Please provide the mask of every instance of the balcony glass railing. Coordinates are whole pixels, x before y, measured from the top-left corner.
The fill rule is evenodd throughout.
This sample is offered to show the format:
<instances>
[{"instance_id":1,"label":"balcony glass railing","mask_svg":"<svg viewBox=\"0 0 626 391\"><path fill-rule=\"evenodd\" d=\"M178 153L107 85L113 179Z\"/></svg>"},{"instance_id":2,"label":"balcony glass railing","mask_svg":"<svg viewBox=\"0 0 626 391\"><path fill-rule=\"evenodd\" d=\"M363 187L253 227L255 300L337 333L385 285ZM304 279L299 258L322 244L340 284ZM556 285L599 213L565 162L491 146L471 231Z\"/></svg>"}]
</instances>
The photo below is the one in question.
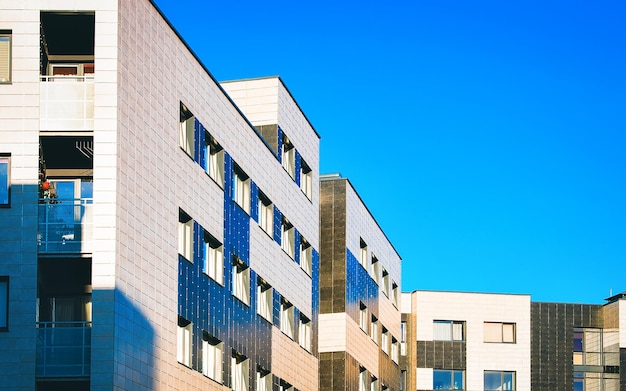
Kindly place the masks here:
<instances>
[{"instance_id":1,"label":"balcony glass railing","mask_svg":"<svg viewBox=\"0 0 626 391\"><path fill-rule=\"evenodd\" d=\"M90 372L91 344L91 322L81 321L74 322L38 322L37 327L36 376L41 377L76 377L89 376Z\"/></svg>"},{"instance_id":2,"label":"balcony glass railing","mask_svg":"<svg viewBox=\"0 0 626 391\"><path fill-rule=\"evenodd\" d=\"M50 198L44 198L39 200L38 247L40 253L91 253L93 238L93 219L92 214L93 202L91 198L70 199Z\"/></svg>"},{"instance_id":3,"label":"balcony glass railing","mask_svg":"<svg viewBox=\"0 0 626 391\"><path fill-rule=\"evenodd\" d=\"M40 131L76 131L93 130L94 108L94 76L81 76L71 75L67 76L55 75L53 76L41 76L40 91Z\"/></svg>"}]
</instances>

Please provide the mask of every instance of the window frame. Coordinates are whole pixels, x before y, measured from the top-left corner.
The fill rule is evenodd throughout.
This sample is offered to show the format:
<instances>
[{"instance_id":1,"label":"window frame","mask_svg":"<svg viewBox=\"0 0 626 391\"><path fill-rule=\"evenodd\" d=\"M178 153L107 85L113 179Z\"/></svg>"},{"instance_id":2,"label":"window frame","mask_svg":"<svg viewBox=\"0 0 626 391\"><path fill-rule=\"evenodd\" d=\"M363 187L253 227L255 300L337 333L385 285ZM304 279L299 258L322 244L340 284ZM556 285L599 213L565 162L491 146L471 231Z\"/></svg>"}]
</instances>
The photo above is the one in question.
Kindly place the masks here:
<instances>
[{"instance_id":1,"label":"window frame","mask_svg":"<svg viewBox=\"0 0 626 391\"><path fill-rule=\"evenodd\" d=\"M500 391L498 390L507 391L516 391L516 371L503 371L485 370L484 373L484 387L483 387L485 391ZM499 388L492 389L487 387L487 376L495 374L500 374L500 381ZM511 375L512 379L511 380L511 388L504 388L505 379L505 375Z\"/></svg>"},{"instance_id":2,"label":"window frame","mask_svg":"<svg viewBox=\"0 0 626 391\"><path fill-rule=\"evenodd\" d=\"M248 215L250 214L251 192L250 178L238 165L234 164L233 166L232 187L232 197L233 201L243 209Z\"/></svg>"},{"instance_id":3,"label":"window frame","mask_svg":"<svg viewBox=\"0 0 626 391\"><path fill-rule=\"evenodd\" d=\"M381 282L383 294L389 298L390 296L389 286L390 284L390 278L389 274L386 269L382 266L382 275Z\"/></svg>"},{"instance_id":4,"label":"window frame","mask_svg":"<svg viewBox=\"0 0 626 391\"><path fill-rule=\"evenodd\" d=\"M281 224L281 248L290 258L295 259L295 228L284 215Z\"/></svg>"},{"instance_id":5,"label":"window frame","mask_svg":"<svg viewBox=\"0 0 626 391\"><path fill-rule=\"evenodd\" d=\"M373 252L371 254L371 265L370 269L371 275L373 278L376 284L380 284L380 262Z\"/></svg>"},{"instance_id":6,"label":"window frame","mask_svg":"<svg viewBox=\"0 0 626 391\"><path fill-rule=\"evenodd\" d=\"M250 267L241 260L235 256L233 256L232 267L232 281L231 294L244 304L248 306L250 305Z\"/></svg>"},{"instance_id":7,"label":"window frame","mask_svg":"<svg viewBox=\"0 0 626 391\"><path fill-rule=\"evenodd\" d=\"M368 262L368 248L367 243L362 239L364 238L360 238L358 263L359 262L364 268L367 268Z\"/></svg>"},{"instance_id":8,"label":"window frame","mask_svg":"<svg viewBox=\"0 0 626 391\"><path fill-rule=\"evenodd\" d=\"M300 162L300 189L306 196L310 200L312 200L313 192L313 174L312 170L306 162L301 157Z\"/></svg>"},{"instance_id":9,"label":"window frame","mask_svg":"<svg viewBox=\"0 0 626 391\"><path fill-rule=\"evenodd\" d=\"M177 360L179 363L191 368L192 359L193 343L193 323L190 321L179 315L178 317L177 334Z\"/></svg>"},{"instance_id":10,"label":"window frame","mask_svg":"<svg viewBox=\"0 0 626 391\"><path fill-rule=\"evenodd\" d=\"M272 391L272 382L273 378L271 372L262 370L259 366L256 372L256 386L255 390L260 391Z\"/></svg>"},{"instance_id":11,"label":"window frame","mask_svg":"<svg viewBox=\"0 0 626 391\"><path fill-rule=\"evenodd\" d=\"M204 238L204 257L203 272L214 281L223 286L224 284L224 253L223 244L220 242L207 231L205 229Z\"/></svg>"},{"instance_id":12,"label":"window frame","mask_svg":"<svg viewBox=\"0 0 626 391\"><path fill-rule=\"evenodd\" d=\"M0 276L0 332L9 332L9 311L10 289L10 276Z\"/></svg>"},{"instance_id":13,"label":"window frame","mask_svg":"<svg viewBox=\"0 0 626 391\"><path fill-rule=\"evenodd\" d=\"M295 306L282 296L280 303L280 309L279 318L280 328L281 332L293 340L294 339L295 311Z\"/></svg>"},{"instance_id":14,"label":"window frame","mask_svg":"<svg viewBox=\"0 0 626 391\"><path fill-rule=\"evenodd\" d=\"M258 223L262 230L268 234L273 239L274 213L274 206L272 202L263 192L259 190L258 197Z\"/></svg>"},{"instance_id":15,"label":"window frame","mask_svg":"<svg viewBox=\"0 0 626 391\"><path fill-rule=\"evenodd\" d=\"M202 373L211 379L223 385L224 342L209 334L205 331L203 332L202 347Z\"/></svg>"},{"instance_id":16,"label":"window frame","mask_svg":"<svg viewBox=\"0 0 626 391\"><path fill-rule=\"evenodd\" d=\"M485 321L483 324L483 343L493 343L516 344L517 340L516 336L517 332L516 322L499 322ZM499 339L491 338L491 332L488 332L488 327L492 327L496 329L498 325L500 326L499 335ZM512 328L512 340L505 340L505 327L509 326L513 327Z\"/></svg>"},{"instance_id":17,"label":"window frame","mask_svg":"<svg viewBox=\"0 0 626 391\"><path fill-rule=\"evenodd\" d=\"M273 294L274 290L272 286L267 283L264 279L257 275L257 314L271 323L273 315Z\"/></svg>"},{"instance_id":18,"label":"window frame","mask_svg":"<svg viewBox=\"0 0 626 391\"><path fill-rule=\"evenodd\" d=\"M447 341L460 342L465 341L466 326L465 321L451 320L444 320L435 319L433 322L433 341ZM445 339L437 337L436 325L449 325L449 331L448 335L451 337ZM455 326L461 326L461 335L460 339L455 337Z\"/></svg>"},{"instance_id":19,"label":"window frame","mask_svg":"<svg viewBox=\"0 0 626 391\"><path fill-rule=\"evenodd\" d=\"M249 391L249 372L250 360L246 356L239 354L233 349L231 357L231 389L235 391Z\"/></svg>"},{"instance_id":20,"label":"window frame","mask_svg":"<svg viewBox=\"0 0 626 391\"><path fill-rule=\"evenodd\" d=\"M12 84L13 79L12 78L12 42L13 44L12 30L0 30L0 40L4 41L4 37L7 40L6 67L7 68L6 79L2 77L2 74L0 74L0 84ZM0 57L0 64L2 63L3 59Z\"/></svg>"},{"instance_id":21,"label":"window frame","mask_svg":"<svg viewBox=\"0 0 626 391\"><path fill-rule=\"evenodd\" d=\"M433 389L450 390L465 390L465 371L460 369L440 369L436 368L438 369L433 369ZM448 374L450 378L449 379L450 383L450 388L436 388L435 379L435 374L437 373L444 374ZM455 375L460 373L461 377L461 388L457 388L455 385Z\"/></svg>"},{"instance_id":22,"label":"window frame","mask_svg":"<svg viewBox=\"0 0 626 391\"><path fill-rule=\"evenodd\" d=\"M225 165L224 154L224 149L208 131L205 131L205 165L204 170L222 189L224 185L224 169Z\"/></svg>"},{"instance_id":23,"label":"window frame","mask_svg":"<svg viewBox=\"0 0 626 391\"><path fill-rule=\"evenodd\" d=\"M178 254L191 263L194 261L194 221L192 217L183 210L179 208L178 235Z\"/></svg>"},{"instance_id":24,"label":"window frame","mask_svg":"<svg viewBox=\"0 0 626 391\"><path fill-rule=\"evenodd\" d=\"M313 249L310 243L305 239L303 235L300 235L300 265L307 275L311 277L312 275L312 269Z\"/></svg>"},{"instance_id":25,"label":"window frame","mask_svg":"<svg viewBox=\"0 0 626 391\"><path fill-rule=\"evenodd\" d=\"M5 207L10 207L11 203L11 153L0 153L0 165L6 165L6 174L0 171L0 187L2 190L1 195L6 190L6 199L4 200L0 199L0 208ZM6 178L3 176L6 175Z\"/></svg>"},{"instance_id":26,"label":"window frame","mask_svg":"<svg viewBox=\"0 0 626 391\"><path fill-rule=\"evenodd\" d=\"M284 170L288 173L291 178L295 180L296 168L295 159L296 161L296 149L287 136L283 134L282 153L281 164Z\"/></svg>"},{"instance_id":27,"label":"window frame","mask_svg":"<svg viewBox=\"0 0 626 391\"><path fill-rule=\"evenodd\" d=\"M374 342L374 343L378 345L379 344L378 339L379 324L379 320L377 318L374 314L371 315L370 330L370 337Z\"/></svg>"},{"instance_id":28,"label":"window frame","mask_svg":"<svg viewBox=\"0 0 626 391\"><path fill-rule=\"evenodd\" d=\"M307 317L304 314L300 313L299 326L299 345L307 351L310 352L312 351L312 321Z\"/></svg>"},{"instance_id":29,"label":"window frame","mask_svg":"<svg viewBox=\"0 0 626 391\"><path fill-rule=\"evenodd\" d=\"M388 329L386 327L382 326L381 339L381 348L382 350L385 354L389 355L389 349L390 337L389 339L390 334Z\"/></svg>"},{"instance_id":30,"label":"window frame","mask_svg":"<svg viewBox=\"0 0 626 391\"><path fill-rule=\"evenodd\" d=\"M184 103L180 102L179 129L179 147L190 157L194 160L195 146L195 117L187 107Z\"/></svg>"},{"instance_id":31,"label":"window frame","mask_svg":"<svg viewBox=\"0 0 626 391\"><path fill-rule=\"evenodd\" d=\"M369 328L368 325L369 315L367 307L361 300L359 303L359 326L364 333L368 333Z\"/></svg>"}]
</instances>

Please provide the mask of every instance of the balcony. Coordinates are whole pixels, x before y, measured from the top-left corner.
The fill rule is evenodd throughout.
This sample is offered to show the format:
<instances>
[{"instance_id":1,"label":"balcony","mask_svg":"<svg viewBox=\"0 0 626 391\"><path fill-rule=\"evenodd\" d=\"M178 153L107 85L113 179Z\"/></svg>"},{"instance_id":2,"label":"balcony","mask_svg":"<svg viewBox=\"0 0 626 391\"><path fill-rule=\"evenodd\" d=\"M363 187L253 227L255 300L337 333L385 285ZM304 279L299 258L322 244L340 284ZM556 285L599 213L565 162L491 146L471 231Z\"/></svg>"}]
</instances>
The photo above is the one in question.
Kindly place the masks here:
<instances>
[{"instance_id":1,"label":"balcony","mask_svg":"<svg viewBox=\"0 0 626 391\"><path fill-rule=\"evenodd\" d=\"M91 322L83 321L73 322L37 322L37 328L36 377L82 377L90 375L91 338Z\"/></svg>"},{"instance_id":2,"label":"balcony","mask_svg":"<svg viewBox=\"0 0 626 391\"><path fill-rule=\"evenodd\" d=\"M55 75L53 76L41 76L40 91L40 128L41 132L52 131L84 131L93 130L94 124L94 80L93 75L88 76L70 75Z\"/></svg>"},{"instance_id":3,"label":"balcony","mask_svg":"<svg viewBox=\"0 0 626 391\"><path fill-rule=\"evenodd\" d=\"M62 198L44 198L39 200L38 227L38 253L91 253L93 241L93 198L66 199Z\"/></svg>"}]
</instances>

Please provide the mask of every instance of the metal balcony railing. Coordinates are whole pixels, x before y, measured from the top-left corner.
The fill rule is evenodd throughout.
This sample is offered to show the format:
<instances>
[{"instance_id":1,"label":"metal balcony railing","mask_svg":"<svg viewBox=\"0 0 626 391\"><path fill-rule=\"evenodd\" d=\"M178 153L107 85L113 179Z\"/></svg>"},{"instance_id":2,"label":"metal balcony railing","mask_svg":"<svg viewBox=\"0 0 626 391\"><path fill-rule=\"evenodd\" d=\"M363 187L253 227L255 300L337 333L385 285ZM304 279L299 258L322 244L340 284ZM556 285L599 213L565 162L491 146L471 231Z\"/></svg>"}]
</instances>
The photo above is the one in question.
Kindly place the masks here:
<instances>
[{"instance_id":1,"label":"metal balcony railing","mask_svg":"<svg viewBox=\"0 0 626 391\"><path fill-rule=\"evenodd\" d=\"M40 91L40 131L76 131L93 130L94 108L94 76L62 76L56 75L54 76L41 76Z\"/></svg>"},{"instance_id":2,"label":"metal balcony railing","mask_svg":"<svg viewBox=\"0 0 626 391\"><path fill-rule=\"evenodd\" d=\"M91 353L91 322L83 321L73 322L37 322L37 328L36 375L40 377L82 377L90 375Z\"/></svg>"},{"instance_id":3,"label":"metal balcony railing","mask_svg":"<svg viewBox=\"0 0 626 391\"><path fill-rule=\"evenodd\" d=\"M92 214L93 202L91 198L70 199L44 198L39 200L38 227L38 253L91 253L93 238L93 219Z\"/></svg>"}]
</instances>

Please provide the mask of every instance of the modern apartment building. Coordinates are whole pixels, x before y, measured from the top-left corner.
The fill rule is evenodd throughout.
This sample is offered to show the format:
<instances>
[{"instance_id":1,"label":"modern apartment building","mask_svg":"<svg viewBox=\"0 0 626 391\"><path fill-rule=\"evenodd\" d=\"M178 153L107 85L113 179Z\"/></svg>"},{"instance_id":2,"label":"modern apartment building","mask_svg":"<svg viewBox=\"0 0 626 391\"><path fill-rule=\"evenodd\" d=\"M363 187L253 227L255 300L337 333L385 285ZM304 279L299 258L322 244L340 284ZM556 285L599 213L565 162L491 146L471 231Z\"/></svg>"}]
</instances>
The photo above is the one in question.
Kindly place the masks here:
<instances>
[{"instance_id":1,"label":"modern apartment building","mask_svg":"<svg viewBox=\"0 0 626 391\"><path fill-rule=\"evenodd\" d=\"M621 294L608 298L605 305L531 302L529 295L427 291L415 291L411 293L403 293L402 308L402 320L407 331L406 347L402 349L401 365L407 376L405 390L446 390L493 391L497 390L526 391L626 391L626 375L623 370L626 366L626 294Z\"/></svg>"},{"instance_id":2,"label":"modern apartment building","mask_svg":"<svg viewBox=\"0 0 626 391\"><path fill-rule=\"evenodd\" d=\"M348 390L359 391L400 390L400 342L401 336L400 289L401 259L355 190L350 181L337 175L325 175L320 180L320 209L321 219L320 250L320 307L319 330L320 390Z\"/></svg>"},{"instance_id":3,"label":"modern apartment building","mask_svg":"<svg viewBox=\"0 0 626 391\"><path fill-rule=\"evenodd\" d=\"M147 0L28 0L0 1L0 267L0 389L27 390L318 390L317 322L319 307L319 137L279 77L218 84L153 3Z\"/></svg>"}]
</instances>

